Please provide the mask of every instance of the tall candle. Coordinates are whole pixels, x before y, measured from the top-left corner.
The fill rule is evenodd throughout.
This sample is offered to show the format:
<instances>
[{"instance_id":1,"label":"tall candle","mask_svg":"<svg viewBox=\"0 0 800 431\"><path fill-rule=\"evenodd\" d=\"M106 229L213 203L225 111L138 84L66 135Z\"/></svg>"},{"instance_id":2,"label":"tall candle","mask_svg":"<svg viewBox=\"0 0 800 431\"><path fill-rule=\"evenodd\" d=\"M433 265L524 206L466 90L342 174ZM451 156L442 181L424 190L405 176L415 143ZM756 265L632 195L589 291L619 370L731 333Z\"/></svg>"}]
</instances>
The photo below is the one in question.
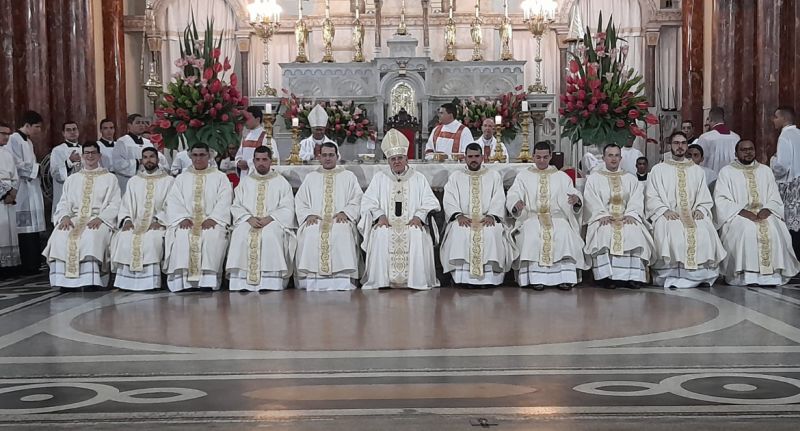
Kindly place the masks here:
<instances>
[{"instance_id":1,"label":"tall candle","mask_svg":"<svg viewBox=\"0 0 800 431\"><path fill-rule=\"evenodd\" d=\"M528 101L522 101L521 104L521 108L523 112L527 112L529 110Z\"/></svg>"},{"instance_id":2,"label":"tall candle","mask_svg":"<svg viewBox=\"0 0 800 431\"><path fill-rule=\"evenodd\" d=\"M496 117L495 115L495 124L498 125L502 124L502 117L501 115L497 115Z\"/></svg>"},{"instance_id":3,"label":"tall candle","mask_svg":"<svg viewBox=\"0 0 800 431\"><path fill-rule=\"evenodd\" d=\"M453 14L453 1L451 0L450 3L449 14L449 18L451 18L452 20Z\"/></svg>"},{"instance_id":4,"label":"tall candle","mask_svg":"<svg viewBox=\"0 0 800 431\"><path fill-rule=\"evenodd\" d=\"M265 111L268 113L272 113L272 104L270 103L266 103L265 107Z\"/></svg>"},{"instance_id":5,"label":"tall candle","mask_svg":"<svg viewBox=\"0 0 800 431\"><path fill-rule=\"evenodd\" d=\"M325 5L325 16L326 18L330 18L330 13L329 0L326 0Z\"/></svg>"},{"instance_id":6,"label":"tall candle","mask_svg":"<svg viewBox=\"0 0 800 431\"><path fill-rule=\"evenodd\" d=\"M504 0L504 15L507 19L508 15L508 4L507 0Z\"/></svg>"},{"instance_id":7,"label":"tall candle","mask_svg":"<svg viewBox=\"0 0 800 431\"><path fill-rule=\"evenodd\" d=\"M299 16L298 14L299 19L302 19L303 17L303 13L302 0L298 0L298 6Z\"/></svg>"},{"instance_id":8,"label":"tall candle","mask_svg":"<svg viewBox=\"0 0 800 431\"><path fill-rule=\"evenodd\" d=\"M360 0L357 0L356 5L355 18L358 19L359 19L360 15Z\"/></svg>"},{"instance_id":9,"label":"tall candle","mask_svg":"<svg viewBox=\"0 0 800 431\"><path fill-rule=\"evenodd\" d=\"M475 13L475 17L478 18L479 18L480 0L476 0Z\"/></svg>"},{"instance_id":10,"label":"tall candle","mask_svg":"<svg viewBox=\"0 0 800 431\"><path fill-rule=\"evenodd\" d=\"M295 117L293 117L292 120L292 127L299 127L299 118Z\"/></svg>"}]
</instances>

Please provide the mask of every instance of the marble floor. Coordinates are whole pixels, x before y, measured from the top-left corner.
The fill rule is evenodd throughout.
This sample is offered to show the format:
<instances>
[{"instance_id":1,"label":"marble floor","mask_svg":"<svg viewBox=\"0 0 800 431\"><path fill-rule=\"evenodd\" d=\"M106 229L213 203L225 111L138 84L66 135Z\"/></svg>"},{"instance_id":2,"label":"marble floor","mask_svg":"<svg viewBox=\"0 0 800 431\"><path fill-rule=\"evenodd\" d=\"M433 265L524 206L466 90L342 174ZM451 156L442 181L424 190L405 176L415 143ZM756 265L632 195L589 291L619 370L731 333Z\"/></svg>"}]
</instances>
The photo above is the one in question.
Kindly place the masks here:
<instances>
[{"instance_id":1,"label":"marble floor","mask_svg":"<svg viewBox=\"0 0 800 431\"><path fill-rule=\"evenodd\" d=\"M191 293L62 292L51 290L44 276L0 280L0 429L161 430L463 430L487 428L501 430L673 430L681 426L712 430L796 429L800 412L800 283L775 289L739 288L718 285L709 289L665 290L655 288L604 290L587 285L569 292L550 290L539 292L511 287L475 290L444 288L423 292L398 290L339 292Z\"/></svg>"}]
</instances>

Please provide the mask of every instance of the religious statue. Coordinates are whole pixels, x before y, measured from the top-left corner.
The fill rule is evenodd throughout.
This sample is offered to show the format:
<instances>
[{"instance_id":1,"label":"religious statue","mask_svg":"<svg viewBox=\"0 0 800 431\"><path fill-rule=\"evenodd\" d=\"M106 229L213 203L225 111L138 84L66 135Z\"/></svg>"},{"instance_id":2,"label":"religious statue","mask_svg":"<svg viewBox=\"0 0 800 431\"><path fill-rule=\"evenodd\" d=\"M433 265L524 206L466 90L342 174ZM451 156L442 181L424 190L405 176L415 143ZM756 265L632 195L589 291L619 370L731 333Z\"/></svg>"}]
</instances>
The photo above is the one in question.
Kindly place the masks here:
<instances>
[{"instance_id":1,"label":"religious statue","mask_svg":"<svg viewBox=\"0 0 800 431\"><path fill-rule=\"evenodd\" d=\"M309 31L304 20L301 18L296 22L295 29L295 36L297 47L297 54L295 62L301 63L305 63L309 61L306 52L306 47L307 47Z\"/></svg>"},{"instance_id":2,"label":"religious statue","mask_svg":"<svg viewBox=\"0 0 800 431\"><path fill-rule=\"evenodd\" d=\"M456 32L456 28L455 23L452 17L452 10L451 8L450 15L447 21L444 31L446 50L444 61L456 61L457 59L455 53Z\"/></svg>"},{"instance_id":3,"label":"religious statue","mask_svg":"<svg viewBox=\"0 0 800 431\"><path fill-rule=\"evenodd\" d=\"M510 19L506 16L501 20L499 31L500 29L501 51L501 60L514 60L511 48L512 31L512 27Z\"/></svg>"},{"instance_id":4,"label":"religious statue","mask_svg":"<svg viewBox=\"0 0 800 431\"><path fill-rule=\"evenodd\" d=\"M352 42L354 50L354 54L353 59L354 62L364 62L365 60L363 52L364 30L365 31L363 23L360 20L357 13L355 21L353 23L352 38Z\"/></svg>"},{"instance_id":5,"label":"religious statue","mask_svg":"<svg viewBox=\"0 0 800 431\"><path fill-rule=\"evenodd\" d=\"M322 60L324 62L334 62L332 51L332 44L334 37L335 33L335 29L332 20L327 16L322 23L322 35L325 53Z\"/></svg>"},{"instance_id":6,"label":"religious statue","mask_svg":"<svg viewBox=\"0 0 800 431\"><path fill-rule=\"evenodd\" d=\"M483 61L483 56L481 51L482 39L482 30L481 28L482 20L480 17L480 0L476 0L475 11L475 17L471 24L470 31L470 35L474 45L472 59L474 61Z\"/></svg>"}]
</instances>

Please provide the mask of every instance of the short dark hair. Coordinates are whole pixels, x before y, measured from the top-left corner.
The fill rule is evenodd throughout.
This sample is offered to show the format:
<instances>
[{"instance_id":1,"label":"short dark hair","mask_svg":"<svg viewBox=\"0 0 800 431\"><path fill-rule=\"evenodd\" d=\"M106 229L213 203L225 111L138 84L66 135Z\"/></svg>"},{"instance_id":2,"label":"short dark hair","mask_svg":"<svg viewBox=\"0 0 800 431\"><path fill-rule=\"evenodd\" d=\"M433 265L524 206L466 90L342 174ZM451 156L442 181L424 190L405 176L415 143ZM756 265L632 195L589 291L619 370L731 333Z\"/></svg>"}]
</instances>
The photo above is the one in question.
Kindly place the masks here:
<instances>
[{"instance_id":1,"label":"short dark hair","mask_svg":"<svg viewBox=\"0 0 800 431\"><path fill-rule=\"evenodd\" d=\"M339 154L339 150L337 145L334 142L326 141L322 143L320 147L323 148L334 148L336 152L337 156Z\"/></svg>"},{"instance_id":2,"label":"short dark hair","mask_svg":"<svg viewBox=\"0 0 800 431\"><path fill-rule=\"evenodd\" d=\"M608 149L614 147L618 148L621 152L620 146L615 143L610 143L606 145L605 145L602 153L604 157L606 153L607 148Z\"/></svg>"},{"instance_id":3,"label":"short dark hair","mask_svg":"<svg viewBox=\"0 0 800 431\"><path fill-rule=\"evenodd\" d=\"M692 120L686 119L681 121L681 125L685 123L688 123L693 126L694 125Z\"/></svg>"},{"instance_id":4,"label":"short dark hair","mask_svg":"<svg viewBox=\"0 0 800 431\"><path fill-rule=\"evenodd\" d=\"M257 154L266 153L270 159L272 159L273 153L273 152L271 147L262 145L263 146L259 146L254 150L254 154Z\"/></svg>"},{"instance_id":5,"label":"short dark hair","mask_svg":"<svg viewBox=\"0 0 800 431\"><path fill-rule=\"evenodd\" d=\"M66 120L62 125L62 131L65 131L66 127L66 126L74 124L77 127L79 127L78 123L76 121L70 120Z\"/></svg>"},{"instance_id":6,"label":"short dark hair","mask_svg":"<svg viewBox=\"0 0 800 431\"><path fill-rule=\"evenodd\" d=\"M143 117L142 115L137 113L133 113L133 114L128 115L127 120L127 124L133 124L136 120L138 118Z\"/></svg>"},{"instance_id":7,"label":"short dark hair","mask_svg":"<svg viewBox=\"0 0 800 431\"><path fill-rule=\"evenodd\" d=\"M735 147L735 151L738 151L739 147L740 144L744 142L751 142L755 148L755 141L752 139L746 138L742 138L736 143Z\"/></svg>"},{"instance_id":8,"label":"short dark hair","mask_svg":"<svg viewBox=\"0 0 800 431\"><path fill-rule=\"evenodd\" d=\"M646 157L642 156L636 159L636 161L637 165L640 161L643 161L646 162L644 163L649 165L649 161Z\"/></svg>"},{"instance_id":9,"label":"short dark hair","mask_svg":"<svg viewBox=\"0 0 800 431\"><path fill-rule=\"evenodd\" d=\"M537 142L534 146L533 151L546 150L552 153L552 151L551 147L549 143L545 141L539 141L541 142Z\"/></svg>"},{"instance_id":10,"label":"short dark hair","mask_svg":"<svg viewBox=\"0 0 800 431\"><path fill-rule=\"evenodd\" d=\"M669 141L670 145L671 143L676 136L682 136L683 138L688 140L687 136L682 132L680 131L674 131L669 137Z\"/></svg>"},{"instance_id":11,"label":"short dark hair","mask_svg":"<svg viewBox=\"0 0 800 431\"><path fill-rule=\"evenodd\" d=\"M103 118L99 123L99 127L102 128L104 123L112 123L115 127L116 125L113 120L112 120L108 118Z\"/></svg>"},{"instance_id":12,"label":"short dark hair","mask_svg":"<svg viewBox=\"0 0 800 431\"><path fill-rule=\"evenodd\" d=\"M28 110L23 113L20 120L21 122L21 126L28 125L33 125L43 123L43 117L37 112L32 110Z\"/></svg>"},{"instance_id":13,"label":"short dark hair","mask_svg":"<svg viewBox=\"0 0 800 431\"><path fill-rule=\"evenodd\" d=\"M0 127L4 128L8 128L10 131L12 128L8 123L1 121L0 121Z\"/></svg>"},{"instance_id":14,"label":"short dark hair","mask_svg":"<svg viewBox=\"0 0 800 431\"><path fill-rule=\"evenodd\" d=\"M724 108L717 106L711 108L708 115L709 119L709 120L716 121L724 121L724 119L725 113Z\"/></svg>"},{"instance_id":15,"label":"short dark hair","mask_svg":"<svg viewBox=\"0 0 800 431\"><path fill-rule=\"evenodd\" d=\"M468 144L465 149L465 153L470 150L477 151L482 154L482 149L480 144L476 142L471 142L473 143Z\"/></svg>"},{"instance_id":16,"label":"short dark hair","mask_svg":"<svg viewBox=\"0 0 800 431\"><path fill-rule=\"evenodd\" d=\"M154 147L146 147L142 149L142 154L143 156L145 152L152 152L156 154L157 157L158 155L158 150Z\"/></svg>"},{"instance_id":17,"label":"short dark hair","mask_svg":"<svg viewBox=\"0 0 800 431\"><path fill-rule=\"evenodd\" d=\"M263 117L264 113L260 107L256 106L250 106L245 110L248 112L253 115L253 117L260 119L258 120L263 120Z\"/></svg>"},{"instance_id":18,"label":"short dark hair","mask_svg":"<svg viewBox=\"0 0 800 431\"><path fill-rule=\"evenodd\" d=\"M97 151L99 155L100 151L100 148L97 142L92 140L87 140L81 145L82 149L82 153L84 152L86 148L90 147L94 147Z\"/></svg>"},{"instance_id":19,"label":"short dark hair","mask_svg":"<svg viewBox=\"0 0 800 431\"><path fill-rule=\"evenodd\" d=\"M452 103L445 103L441 105L441 108L445 109L445 111L452 115L456 116L457 110L456 105Z\"/></svg>"},{"instance_id":20,"label":"short dark hair","mask_svg":"<svg viewBox=\"0 0 800 431\"><path fill-rule=\"evenodd\" d=\"M788 121L791 123L795 123L796 119L796 112L793 107L786 105L777 107L776 111Z\"/></svg>"},{"instance_id":21,"label":"short dark hair","mask_svg":"<svg viewBox=\"0 0 800 431\"><path fill-rule=\"evenodd\" d=\"M703 157L704 159L704 151L702 147L698 144L693 144L689 145L687 150L689 150L693 149L698 150L702 158Z\"/></svg>"},{"instance_id":22,"label":"short dark hair","mask_svg":"<svg viewBox=\"0 0 800 431\"><path fill-rule=\"evenodd\" d=\"M207 143L202 142L198 142L193 145L192 146L189 151L190 152L195 149L202 149L206 151L206 152L210 152L210 148Z\"/></svg>"}]
</instances>

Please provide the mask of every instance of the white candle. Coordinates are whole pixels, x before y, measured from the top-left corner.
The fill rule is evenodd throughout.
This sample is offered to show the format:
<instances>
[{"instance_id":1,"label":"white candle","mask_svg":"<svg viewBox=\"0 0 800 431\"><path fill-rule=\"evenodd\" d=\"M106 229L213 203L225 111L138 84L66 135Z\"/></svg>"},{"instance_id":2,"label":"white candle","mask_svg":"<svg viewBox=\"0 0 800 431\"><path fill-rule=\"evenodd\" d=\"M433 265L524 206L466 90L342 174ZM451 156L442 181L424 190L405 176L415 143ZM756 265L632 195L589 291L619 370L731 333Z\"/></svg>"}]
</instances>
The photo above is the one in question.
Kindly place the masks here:
<instances>
[{"instance_id":1,"label":"white candle","mask_svg":"<svg viewBox=\"0 0 800 431\"><path fill-rule=\"evenodd\" d=\"M355 15L356 19L359 19L360 15L360 0L357 0L355 8L356 8Z\"/></svg>"},{"instance_id":2,"label":"white candle","mask_svg":"<svg viewBox=\"0 0 800 431\"><path fill-rule=\"evenodd\" d=\"M495 124L498 125L502 124L502 117L501 115L497 115L496 117L495 115Z\"/></svg>"},{"instance_id":3,"label":"white candle","mask_svg":"<svg viewBox=\"0 0 800 431\"><path fill-rule=\"evenodd\" d=\"M298 6L299 16L298 14L299 19L302 19L303 17L303 11L302 4L302 0L298 0Z\"/></svg>"},{"instance_id":4,"label":"white candle","mask_svg":"<svg viewBox=\"0 0 800 431\"><path fill-rule=\"evenodd\" d=\"M479 18L480 0L476 0L475 13L475 17L478 18Z\"/></svg>"},{"instance_id":5,"label":"white candle","mask_svg":"<svg viewBox=\"0 0 800 431\"><path fill-rule=\"evenodd\" d=\"M449 14L449 18L451 18L452 20L453 14L453 2L452 0L450 1Z\"/></svg>"},{"instance_id":6,"label":"white candle","mask_svg":"<svg viewBox=\"0 0 800 431\"><path fill-rule=\"evenodd\" d=\"M293 117L292 120L292 127L299 127L299 118L295 117Z\"/></svg>"},{"instance_id":7,"label":"white candle","mask_svg":"<svg viewBox=\"0 0 800 431\"><path fill-rule=\"evenodd\" d=\"M521 108L523 112L527 112L529 109L528 102L526 101L522 101L521 104Z\"/></svg>"},{"instance_id":8,"label":"white candle","mask_svg":"<svg viewBox=\"0 0 800 431\"><path fill-rule=\"evenodd\" d=\"M272 104L270 103L266 103L265 107L265 111L268 113L272 113Z\"/></svg>"},{"instance_id":9,"label":"white candle","mask_svg":"<svg viewBox=\"0 0 800 431\"><path fill-rule=\"evenodd\" d=\"M507 19L508 17L508 7L507 0L504 0L504 15Z\"/></svg>"},{"instance_id":10,"label":"white candle","mask_svg":"<svg viewBox=\"0 0 800 431\"><path fill-rule=\"evenodd\" d=\"M326 0L325 5L325 16L326 18L330 18L330 13L329 2L330 1Z\"/></svg>"}]
</instances>

